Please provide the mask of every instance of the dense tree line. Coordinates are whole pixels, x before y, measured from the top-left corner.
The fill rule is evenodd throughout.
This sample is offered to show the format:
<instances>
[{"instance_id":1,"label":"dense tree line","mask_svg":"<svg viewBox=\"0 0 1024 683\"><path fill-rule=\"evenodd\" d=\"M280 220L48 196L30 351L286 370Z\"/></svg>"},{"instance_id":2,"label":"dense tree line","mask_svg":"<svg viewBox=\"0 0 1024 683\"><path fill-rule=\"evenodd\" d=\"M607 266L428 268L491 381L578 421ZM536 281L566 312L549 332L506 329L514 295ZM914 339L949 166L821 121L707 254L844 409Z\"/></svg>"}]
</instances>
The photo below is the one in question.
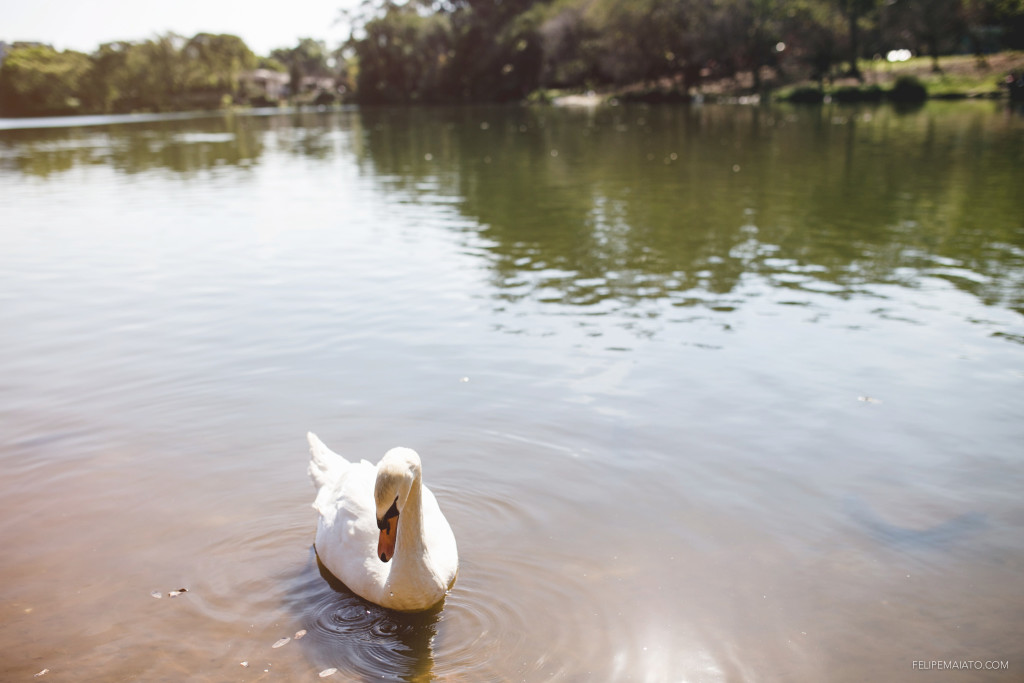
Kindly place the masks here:
<instances>
[{"instance_id":1,"label":"dense tree line","mask_svg":"<svg viewBox=\"0 0 1024 683\"><path fill-rule=\"evenodd\" d=\"M118 42L103 44L91 55L69 50L59 52L46 45L14 45L0 67L0 112L6 115L56 115L80 113L118 113L138 111L162 111L217 106L239 94L239 73L256 66L257 58L238 36L201 33L187 39L171 33L141 42Z\"/></svg>"},{"instance_id":2,"label":"dense tree line","mask_svg":"<svg viewBox=\"0 0 1024 683\"><path fill-rule=\"evenodd\" d=\"M0 115L17 116L99 113L155 112L217 107L244 101L261 93L239 76L258 67L291 74L294 83L301 83L304 77L321 77L338 75L330 66L334 58L322 42L304 38L294 48L274 50L269 57L257 57L241 38L233 35L200 33L191 38L168 34L137 42L124 41L104 44L91 54L67 50L60 53L47 45L15 43L6 55L0 68Z\"/></svg>"},{"instance_id":3,"label":"dense tree line","mask_svg":"<svg viewBox=\"0 0 1024 683\"><path fill-rule=\"evenodd\" d=\"M347 18L353 29L349 41L331 51L320 41L307 39L259 59L238 36L201 33L189 39L171 33L140 42L108 42L91 54L16 43L0 66L0 114L9 116L175 110L216 107L249 99L239 75L258 66L289 73L294 95L307 77L340 77L364 103L515 101L541 88L574 88L656 82L669 77L684 89L706 78L729 77L743 71L753 74L753 88L760 88L762 73L821 79L840 70L859 76L858 59L898 47L934 56L955 51L983 53L1006 48L1024 49L1024 0L406 0L369 0Z\"/></svg>"},{"instance_id":4,"label":"dense tree line","mask_svg":"<svg viewBox=\"0 0 1024 683\"><path fill-rule=\"evenodd\" d=\"M585 87L655 81L669 76L689 87L705 77L731 76L742 71L753 73L755 88L765 67L795 75L822 78L840 69L857 77L859 59L900 47L931 55L970 51L980 55L994 50L1024 48L1024 0L425 0L400 3L384 0L381 4L366 6L353 22L355 28L349 46L357 71L357 91L361 102L382 102L515 100L539 88Z\"/></svg>"},{"instance_id":5,"label":"dense tree line","mask_svg":"<svg viewBox=\"0 0 1024 683\"><path fill-rule=\"evenodd\" d=\"M240 76L259 67L288 74L296 92L305 79L331 77L346 82L346 68L340 47L332 53L322 41L303 37L294 47L277 49L265 57L256 56L242 39L234 35L201 33L189 38L170 33L142 41L124 41L104 44L91 54L68 50L60 52L45 44L15 43L4 57L0 70L0 115L16 116L175 111L189 109L216 108L229 104L250 101L266 93Z\"/></svg>"}]
</instances>

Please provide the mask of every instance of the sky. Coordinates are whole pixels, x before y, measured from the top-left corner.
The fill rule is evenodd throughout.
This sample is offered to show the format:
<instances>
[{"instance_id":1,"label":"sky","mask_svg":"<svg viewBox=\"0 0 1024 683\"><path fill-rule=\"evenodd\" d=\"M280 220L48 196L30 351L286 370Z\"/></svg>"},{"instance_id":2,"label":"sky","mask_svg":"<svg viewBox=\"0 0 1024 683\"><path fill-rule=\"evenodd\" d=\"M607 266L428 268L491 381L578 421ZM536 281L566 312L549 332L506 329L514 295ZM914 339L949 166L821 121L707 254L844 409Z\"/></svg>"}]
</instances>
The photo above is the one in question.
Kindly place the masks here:
<instances>
[{"instance_id":1,"label":"sky","mask_svg":"<svg viewBox=\"0 0 1024 683\"><path fill-rule=\"evenodd\" d=\"M4 2L0 14L0 40L8 42L23 40L52 44L57 50L72 49L90 53L102 43L117 40L140 41L171 30L188 38L200 32L233 34L240 36L257 55L267 55L273 48L294 46L301 37L309 37L324 40L331 49L347 37L347 26L336 22L342 7L356 8L360 0L291 0L271 3L236 0L173 0L158 2L150 0L23 0Z\"/></svg>"}]
</instances>

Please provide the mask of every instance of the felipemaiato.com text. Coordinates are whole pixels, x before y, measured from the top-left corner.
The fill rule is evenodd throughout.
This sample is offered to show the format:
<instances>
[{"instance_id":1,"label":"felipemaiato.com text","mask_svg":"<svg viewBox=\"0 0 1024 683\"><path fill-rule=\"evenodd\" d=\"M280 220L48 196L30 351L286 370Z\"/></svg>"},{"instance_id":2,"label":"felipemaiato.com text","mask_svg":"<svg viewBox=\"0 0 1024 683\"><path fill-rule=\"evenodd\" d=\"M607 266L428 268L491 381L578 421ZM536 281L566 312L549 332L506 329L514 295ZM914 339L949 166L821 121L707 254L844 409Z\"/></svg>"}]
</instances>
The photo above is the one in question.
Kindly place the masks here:
<instances>
[{"instance_id":1,"label":"felipemaiato.com text","mask_svg":"<svg viewBox=\"0 0 1024 683\"><path fill-rule=\"evenodd\" d=\"M933 660L929 661L915 660L912 663L912 668L916 670L1009 670L1009 660Z\"/></svg>"}]
</instances>

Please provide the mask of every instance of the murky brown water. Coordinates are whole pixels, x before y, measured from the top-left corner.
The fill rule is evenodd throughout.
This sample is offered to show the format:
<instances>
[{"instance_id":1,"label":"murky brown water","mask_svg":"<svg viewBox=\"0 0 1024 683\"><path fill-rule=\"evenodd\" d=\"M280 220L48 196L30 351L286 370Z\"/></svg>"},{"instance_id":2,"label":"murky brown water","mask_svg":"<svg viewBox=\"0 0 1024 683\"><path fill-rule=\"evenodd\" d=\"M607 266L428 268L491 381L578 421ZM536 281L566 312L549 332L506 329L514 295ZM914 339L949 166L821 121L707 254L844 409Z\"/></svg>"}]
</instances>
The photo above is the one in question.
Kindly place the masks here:
<instances>
[{"instance_id":1,"label":"murky brown water","mask_svg":"<svg viewBox=\"0 0 1024 683\"><path fill-rule=\"evenodd\" d=\"M391 110L125 121L0 131L0 680L311 680L333 667L332 680L720 681L1021 680L1024 654L1024 121L987 104L930 107L910 114L883 109L613 108L595 111L500 109ZM394 444L413 446L459 540L460 580L442 609L405 617L370 605L321 574L311 548L315 526L304 433L309 429L343 454L375 460ZM914 661L1008 662L1008 670L917 671Z\"/></svg>"}]
</instances>

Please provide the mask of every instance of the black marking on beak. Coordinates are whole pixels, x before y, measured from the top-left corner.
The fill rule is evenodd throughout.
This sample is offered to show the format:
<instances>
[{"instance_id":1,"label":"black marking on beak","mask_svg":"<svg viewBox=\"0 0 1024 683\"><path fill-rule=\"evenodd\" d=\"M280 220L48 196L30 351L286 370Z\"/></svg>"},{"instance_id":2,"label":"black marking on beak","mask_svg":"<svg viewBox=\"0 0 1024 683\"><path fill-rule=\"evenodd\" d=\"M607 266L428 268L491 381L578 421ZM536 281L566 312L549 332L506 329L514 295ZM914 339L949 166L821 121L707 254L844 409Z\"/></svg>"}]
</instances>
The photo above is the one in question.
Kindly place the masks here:
<instances>
[{"instance_id":1,"label":"black marking on beak","mask_svg":"<svg viewBox=\"0 0 1024 683\"><path fill-rule=\"evenodd\" d=\"M399 516L399 512L397 508L397 503L398 497L396 496L395 500L382 519L380 518L376 520L379 530L389 533L388 528L388 522L391 518Z\"/></svg>"}]
</instances>

